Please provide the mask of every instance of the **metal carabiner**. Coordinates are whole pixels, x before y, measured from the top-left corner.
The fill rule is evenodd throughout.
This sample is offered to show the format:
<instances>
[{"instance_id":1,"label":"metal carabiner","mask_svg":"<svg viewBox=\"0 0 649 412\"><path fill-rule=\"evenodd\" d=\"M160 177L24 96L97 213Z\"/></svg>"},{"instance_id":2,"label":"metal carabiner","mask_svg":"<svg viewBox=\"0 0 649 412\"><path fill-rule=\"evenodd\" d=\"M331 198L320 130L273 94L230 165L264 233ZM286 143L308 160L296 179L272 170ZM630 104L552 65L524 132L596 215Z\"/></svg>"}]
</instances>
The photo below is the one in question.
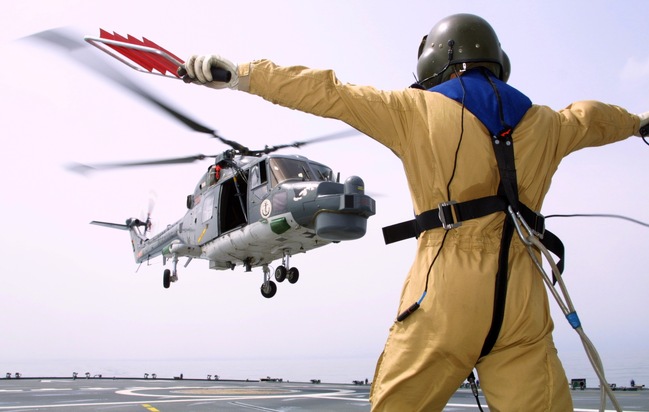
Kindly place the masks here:
<instances>
[{"instance_id":1,"label":"metal carabiner","mask_svg":"<svg viewBox=\"0 0 649 412\"><path fill-rule=\"evenodd\" d=\"M525 245L529 247L533 245L533 243L530 239L531 237L535 237L537 232L531 229L531 227L527 223L519 212L514 212L513 208L509 205L507 210L511 217L517 232L521 240ZM526 230L529 236L525 236L523 232L523 228Z\"/></svg>"}]
</instances>

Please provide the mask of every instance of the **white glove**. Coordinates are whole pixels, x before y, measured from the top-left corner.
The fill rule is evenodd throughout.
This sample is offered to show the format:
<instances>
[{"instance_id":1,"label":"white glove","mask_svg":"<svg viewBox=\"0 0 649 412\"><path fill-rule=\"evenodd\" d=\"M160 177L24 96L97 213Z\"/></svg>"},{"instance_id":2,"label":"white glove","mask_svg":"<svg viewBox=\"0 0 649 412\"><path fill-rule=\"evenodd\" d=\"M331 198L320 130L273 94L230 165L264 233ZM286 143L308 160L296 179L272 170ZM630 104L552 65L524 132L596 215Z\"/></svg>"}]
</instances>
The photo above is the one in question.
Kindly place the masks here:
<instances>
[{"instance_id":1,"label":"white glove","mask_svg":"<svg viewBox=\"0 0 649 412\"><path fill-rule=\"evenodd\" d=\"M238 66L226 59L218 55L204 55L202 56L192 55L184 64L188 76L197 82L211 88L218 89L229 88L235 90L238 88L239 79L238 76ZM231 76L230 82L214 81L211 71L212 66L213 67L228 71Z\"/></svg>"},{"instance_id":2,"label":"white glove","mask_svg":"<svg viewBox=\"0 0 649 412\"><path fill-rule=\"evenodd\" d=\"M636 115L640 118L640 128L649 124L649 112L645 112L641 114ZM640 132L639 130L633 135L640 137Z\"/></svg>"}]
</instances>

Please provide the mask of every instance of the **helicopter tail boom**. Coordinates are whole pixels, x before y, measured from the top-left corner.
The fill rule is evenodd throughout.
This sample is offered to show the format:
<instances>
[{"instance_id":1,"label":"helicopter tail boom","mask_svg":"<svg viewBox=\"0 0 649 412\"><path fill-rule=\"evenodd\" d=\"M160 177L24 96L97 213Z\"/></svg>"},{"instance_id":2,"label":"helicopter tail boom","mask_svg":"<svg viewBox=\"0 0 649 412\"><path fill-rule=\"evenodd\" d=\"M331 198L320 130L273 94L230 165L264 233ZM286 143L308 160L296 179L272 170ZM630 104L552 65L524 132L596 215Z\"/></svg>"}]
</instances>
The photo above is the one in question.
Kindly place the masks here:
<instances>
[{"instance_id":1,"label":"helicopter tail boom","mask_svg":"<svg viewBox=\"0 0 649 412\"><path fill-rule=\"evenodd\" d=\"M164 245L160 239L160 235L155 236L151 239L146 237L146 228L150 225L148 221L144 222L135 218L128 218L125 224L120 224L108 222L96 221L89 222L92 224L113 229L128 230L131 238L131 242L133 249L134 257L137 263L140 263L149 258L160 254L163 247L167 244L165 242ZM145 227L145 231L143 234L139 227ZM165 231L164 235L169 231Z\"/></svg>"}]
</instances>

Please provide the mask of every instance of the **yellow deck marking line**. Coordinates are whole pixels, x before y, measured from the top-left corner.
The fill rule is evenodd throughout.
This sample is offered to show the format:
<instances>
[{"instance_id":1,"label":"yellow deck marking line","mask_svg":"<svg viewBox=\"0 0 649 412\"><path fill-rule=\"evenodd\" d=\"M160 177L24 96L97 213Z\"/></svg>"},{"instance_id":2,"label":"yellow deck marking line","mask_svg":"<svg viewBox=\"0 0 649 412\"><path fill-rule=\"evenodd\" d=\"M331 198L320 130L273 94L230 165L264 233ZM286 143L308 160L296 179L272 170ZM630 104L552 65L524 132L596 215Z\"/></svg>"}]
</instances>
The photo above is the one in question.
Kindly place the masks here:
<instances>
[{"instance_id":1,"label":"yellow deck marking line","mask_svg":"<svg viewBox=\"0 0 649 412\"><path fill-rule=\"evenodd\" d=\"M152 412L161 412L158 409L148 404L143 404L142 406Z\"/></svg>"}]
</instances>

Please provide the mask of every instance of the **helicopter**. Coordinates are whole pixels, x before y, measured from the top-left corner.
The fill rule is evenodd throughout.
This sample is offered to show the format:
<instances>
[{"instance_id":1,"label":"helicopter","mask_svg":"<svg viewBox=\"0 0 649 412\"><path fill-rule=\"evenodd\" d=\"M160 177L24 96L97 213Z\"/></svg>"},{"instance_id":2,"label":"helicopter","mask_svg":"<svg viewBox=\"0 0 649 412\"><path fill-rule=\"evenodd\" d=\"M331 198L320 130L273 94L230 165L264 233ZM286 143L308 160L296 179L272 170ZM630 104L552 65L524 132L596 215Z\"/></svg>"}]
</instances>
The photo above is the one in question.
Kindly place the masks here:
<instances>
[{"instance_id":1,"label":"helicopter","mask_svg":"<svg viewBox=\"0 0 649 412\"><path fill-rule=\"evenodd\" d=\"M262 267L263 281L260 289L263 297L271 298L277 293L277 284L286 280L292 284L299 280L299 269L290 265L291 256L334 243L358 239L365 236L368 218L376 213L376 201L366 194L363 180L357 176L351 176L341 183L339 174L335 176L333 170L324 164L299 155L274 153L288 147L298 148L306 144L345 137L358 131L350 130L314 139L252 150L237 142L222 137L215 131L181 113L114 70L92 63L76 54L76 59L152 104L196 131L209 134L231 148L215 155L199 155L169 159L89 165L76 164L69 167L78 173L115 168L190 163L210 158L214 159L199 179L192 193L186 196L186 215L151 237L151 213L144 219L129 217L124 224L92 220L90 224L129 231L135 262L141 264L161 255L164 267L170 262L172 267L163 269L163 287L167 288L178 279L178 262L186 257L185 267L195 259L207 260L212 270L233 270L240 264L248 272L257 267ZM85 44L55 28L32 36L69 51L77 51ZM142 45L145 53L160 54L176 68L182 63L159 47L152 48ZM111 38L106 39L86 38L86 42L106 41L129 47L125 42ZM272 274L270 266L276 260L282 260ZM131 61L142 57L130 53Z\"/></svg>"},{"instance_id":2,"label":"helicopter","mask_svg":"<svg viewBox=\"0 0 649 412\"><path fill-rule=\"evenodd\" d=\"M124 225L96 220L92 224L129 231L136 263L142 263L162 254L163 264L172 261L172 268L163 271L163 286L168 289L171 283L178 280L177 266L180 258L187 257L186 267L194 258L209 260L209 269L220 270L233 269L240 263L248 273L254 267L262 266L264 278L261 288L262 297L272 298L278 289L272 278L269 265L280 258L283 263L275 268L274 277L277 282L296 283L299 277L299 270L289 264L290 257L335 242L358 239L366 233L367 218L375 214L375 200L364 194L364 183L360 177L350 176L343 184L333 177L333 171L327 166L298 155L269 154L260 156L240 155L234 150L228 150L219 155L199 180L193 193L187 196L187 211L184 217L151 238L146 237L151 224L150 214L145 221L130 217Z\"/></svg>"}]
</instances>

